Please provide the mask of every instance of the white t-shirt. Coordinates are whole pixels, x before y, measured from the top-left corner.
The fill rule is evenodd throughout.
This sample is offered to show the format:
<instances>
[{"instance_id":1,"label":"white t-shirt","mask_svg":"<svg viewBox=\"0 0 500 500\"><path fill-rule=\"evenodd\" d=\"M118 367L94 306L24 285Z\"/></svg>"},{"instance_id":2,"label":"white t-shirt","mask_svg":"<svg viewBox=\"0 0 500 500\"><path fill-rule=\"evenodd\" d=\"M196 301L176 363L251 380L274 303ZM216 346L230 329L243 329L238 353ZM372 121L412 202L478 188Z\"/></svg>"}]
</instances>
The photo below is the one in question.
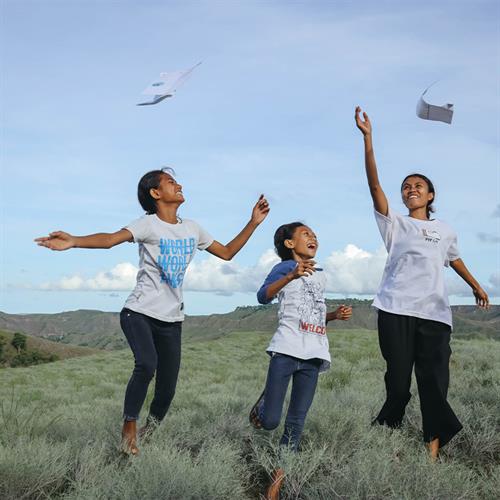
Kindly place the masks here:
<instances>
[{"instance_id":1,"label":"white t-shirt","mask_svg":"<svg viewBox=\"0 0 500 500\"><path fill-rule=\"evenodd\" d=\"M184 308L182 286L185 272L197 249L203 250L210 246L214 240L205 230L192 220L184 219L176 224L164 222L156 215L145 215L124 227L132 233L134 241L139 244L139 270L137 276L137 284L125 303L124 307L162 321L172 322L184 320Z\"/></svg>"},{"instance_id":2,"label":"white t-shirt","mask_svg":"<svg viewBox=\"0 0 500 500\"><path fill-rule=\"evenodd\" d=\"M326 306L324 296L326 277L324 271L316 271L311 275L295 279L282 288L278 294L279 307L278 314L278 327L267 349L268 352L275 352L288 355L305 360L317 358L323 361L319 371L329 370L331 360L328 339L326 332ZM268 286L293 270L298 263L292 260L286 260L276 265L271 271L258 293L258 299L260 303L268 303L272 300L267 299L266 294Z\"/></svg>"},{"instance_id":3,"label":"white t-shirt","mask_svg":"<svg viewBox=\"0 0 500 500\"><path fill-rule=\"evenodd\" d=\"M452 326L452 316L443 275L443 266L449 267L449 262L459 258L456 233L446 224L438 220L421 220L398 214L389 208L387 217L375 211L375 217L388 254L381 284L373 303L374 307L392 313L442 322Z\"/></svg>"}]
</instances>

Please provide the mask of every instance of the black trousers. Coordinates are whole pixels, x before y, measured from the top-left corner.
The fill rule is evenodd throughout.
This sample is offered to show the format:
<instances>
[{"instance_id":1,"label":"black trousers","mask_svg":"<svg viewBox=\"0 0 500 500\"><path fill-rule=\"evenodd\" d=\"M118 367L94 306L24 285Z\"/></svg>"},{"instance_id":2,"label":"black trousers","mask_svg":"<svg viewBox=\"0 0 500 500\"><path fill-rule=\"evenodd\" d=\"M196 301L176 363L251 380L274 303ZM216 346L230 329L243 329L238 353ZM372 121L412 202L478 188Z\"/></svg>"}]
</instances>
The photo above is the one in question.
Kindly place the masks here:
<instances>
[{"instance_id":1,"label":"black trousers","mask_svg":"<svg viewBox=\"0 0 500 500\"><path fill-rule=\"evenodd\" d=\"M449 383L449 362L451 351L449 344L452 327L441 322L394 314L379 310L378 319L379 345L387 366L385 381L387 395L386 400L375 422L393 427L400 427L406 406L411 397L410 390L412 369L414 365L419 394L422 417L424 442L429 442L438 437L441 447L463 428L447 401L447 395Z\"/></svg>"},{"instance_id":2,"label":"black trousers","mask_svg":"<svg viewBox=\"0 0 500 500\"><path fill-rule=\"evenodd\" d=\"M149 384L156 372L154 396L150 408L149 416L157 421L161 421L166 414L175 393L181 357L181 322L164 322L125 308L120 313L120 324L134 355L135 363L134 369L126 389L124 405L124 420L137 420L147 394Z\"/></svg>"}]
</instances>

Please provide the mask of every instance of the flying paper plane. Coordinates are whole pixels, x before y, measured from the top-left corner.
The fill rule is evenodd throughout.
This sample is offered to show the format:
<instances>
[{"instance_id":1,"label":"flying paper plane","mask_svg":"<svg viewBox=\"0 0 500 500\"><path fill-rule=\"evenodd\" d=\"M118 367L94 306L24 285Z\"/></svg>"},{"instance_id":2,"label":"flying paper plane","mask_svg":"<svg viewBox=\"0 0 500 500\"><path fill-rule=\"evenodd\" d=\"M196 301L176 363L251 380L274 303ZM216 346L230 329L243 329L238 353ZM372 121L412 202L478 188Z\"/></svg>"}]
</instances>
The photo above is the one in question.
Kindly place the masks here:
<instances>
[{"instance_id":1,"label":"flying paper plane","mask_svg":"<svg viewBox=\"0 0 500 500\"><path fill-rule=\"evenodd\" d=\"M440 121L446 123L451 124L453 115L453 104L447 104L440 106L430 104L425 101L423 97L432 85L423 92L417 104L416 112L418 117L427 120Z\"/></svg>"},{"instance_id":2,"label":"flying paper plane","mask_svg":"<svg viewBox=\"0 0 500 500\"><path fill-rule=\"evenodd\" d=\"M153 96L150 100L136 104L139 106L153 105L158 103L167 98L172 97L176 91L189 77L194 69L201 64L201 62L186 70L160 73L160 77L149 85L142 93L144 95Z\"/></svg>"}]
</instances>

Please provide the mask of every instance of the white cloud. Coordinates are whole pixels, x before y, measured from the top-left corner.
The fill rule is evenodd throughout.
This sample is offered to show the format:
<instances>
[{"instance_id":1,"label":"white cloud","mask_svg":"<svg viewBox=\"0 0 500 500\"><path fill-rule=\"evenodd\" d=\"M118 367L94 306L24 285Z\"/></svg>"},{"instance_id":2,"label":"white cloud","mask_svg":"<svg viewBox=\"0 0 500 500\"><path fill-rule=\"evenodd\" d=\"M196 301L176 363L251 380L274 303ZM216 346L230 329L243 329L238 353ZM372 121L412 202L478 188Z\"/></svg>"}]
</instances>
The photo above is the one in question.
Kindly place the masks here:
<instances>
[{"instance_id":1,"label":"white cloud","mask_svg":"<svg viewBox=\"0 0 500 500\"><path fill-rule=\"evenodd\" d=\"M212 256L200 261L191 263L186 274L184 285L184 291L208 292L223 295L231 295L236 292L247 292L254 293L259 289L270 270L280 260L272 249L268 249L260 257L254 266L241 266L236 261L228 262ZM327 276L326 292L345 295L374 296L379 286L387 255L383 246L375 252L371 253L349 243L343 250L334 251L321 263ZM136 282L137 267L130 263L125 262L117 265L108 271L101 271L91 278L87 278L77 275L63 277L57 281L42 284L39 289L46 290L87 291L103 291L112 292L132 290ZM448 292L450 295L467 297L471 295L470 287L457 276L452 275L446 278ZM483 286L491 297L500 297L500 273L494 273Z\"/></svg>"},{"instance_id":2,"label":"white cloud","mask_svg":"<svg viewBox=\"0 0 500 500\"><path fill-rule=\"evenodd\" d=\"M52 290L91 291L95 290L106 291L130 291L134 286L136 281L136 277L138 269L130 263L125 262L116 265L109 271L103 271L98 273L92 278L85 278L79 275L75 275L61 278L58 282L43 283L40 288L44 290Z\"/></svg>"},{"instance_id":3,"label":"white cloud","mask_svg":"<svg viewBox=\"0 0 500 500\"><path fill-rule=\"evenodd\" d=\"M268 249L260 257L254 266L241 266L236 261L227 262L212 256L200 261L191 263L186 274L184 285L185 291L200 291L221 294L231 294L235 292L256 292L270 270L280 260L272 249ZM335 251L324 261L324 268L328 278L327 292L351 294L374 294L377 288L384 266L386 253L383 247L374 254L365 251L350 243L342 251ZM80 275L66 276L57 281L42 284L40 288L45 290L114 291L131 290L135 284L137 269L133 264L125 262L117 265L109 271L102 271L89 279Z\"/></svg>"},{"instance_id":4,"label":"white cloud","mask_svg":"<svg viewBox=\"0 0 500 500\"><path fill-rule=\"evenodd\" d=\"M325 270L328 276L327 291L331 293L348 294L371 295L375 294L380 283L387 255L385 250L382 246L373 254L363 250L352 244L348 244L342 251L335 251L325 260Z\"/></svg>"},{"instance_id":5,"label":"white cloud","mask_svg":"<svg viewBox=\"0 0 500 500\"><path fill-rule=\"evenodd\" d=\"M279 263L279 259L272 249L268 249L259 259L255 266L243 267L234 262L223 261L217 258L212 256L200 262L193 262L188 269L186 275L184 288L188 291L209 291L219 293L248 292L256 292L261 285L265 277L274 264Z\"/></svg>"}]
</instances>

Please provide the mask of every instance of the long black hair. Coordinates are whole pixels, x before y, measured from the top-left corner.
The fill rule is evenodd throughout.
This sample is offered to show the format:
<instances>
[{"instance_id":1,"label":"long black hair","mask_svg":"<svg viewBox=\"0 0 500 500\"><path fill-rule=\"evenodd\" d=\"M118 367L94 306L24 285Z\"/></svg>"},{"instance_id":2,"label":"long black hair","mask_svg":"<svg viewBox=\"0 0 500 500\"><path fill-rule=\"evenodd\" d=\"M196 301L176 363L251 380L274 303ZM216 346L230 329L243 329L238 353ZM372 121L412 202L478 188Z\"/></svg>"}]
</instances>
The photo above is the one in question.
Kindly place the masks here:
<instances>
[{"instance_id":1,"label":"long black hair","mask_svg":"<svg viewBox=\"0 0 500 500\"><path fill-rule=\"evenodd\" d=\"M285 240L293 238L295 231L298 227L304 226L304 223L300 222L293 222L287 224L281 225L276 231L274 235L274 242L275 250L278 255L282 261L294 259L293 258L292 250L285 246Z\"/></svg>"},{"instance_id":2,"label":"long black hair","mask_svg":"<svg viewBox=\"0 0 500 500\"><path fill-rule=\"evenodd\" d=\"M150 171L143 175L139 182L137 191L138 197L138 201L148 215L155 214L157 210L156 200L151 196L150 191L152 189L157 189L159 186L162 174L168 174L173 177L175 173L173 169L169 167L163 167L165 168Z\"/></svg>"},{"instance_id":3,"label":"long black hair","mask_svg":"<svg viewBox=\"0 0 500 500\"><path fill-rule=\"evenodd\" d=\"M413 177L417 177L425 181L428 187L428 191L433 194L432 200L428 201L426 206L426 210L427 218L430 219L430 214L435 212L435 208L432 205L436 197L434 185L430 179L424 175L419 173L413 173L406 176L402 181L400 191L402 191L404 184L408 178Z\"/></svg>"}]
</instances>

